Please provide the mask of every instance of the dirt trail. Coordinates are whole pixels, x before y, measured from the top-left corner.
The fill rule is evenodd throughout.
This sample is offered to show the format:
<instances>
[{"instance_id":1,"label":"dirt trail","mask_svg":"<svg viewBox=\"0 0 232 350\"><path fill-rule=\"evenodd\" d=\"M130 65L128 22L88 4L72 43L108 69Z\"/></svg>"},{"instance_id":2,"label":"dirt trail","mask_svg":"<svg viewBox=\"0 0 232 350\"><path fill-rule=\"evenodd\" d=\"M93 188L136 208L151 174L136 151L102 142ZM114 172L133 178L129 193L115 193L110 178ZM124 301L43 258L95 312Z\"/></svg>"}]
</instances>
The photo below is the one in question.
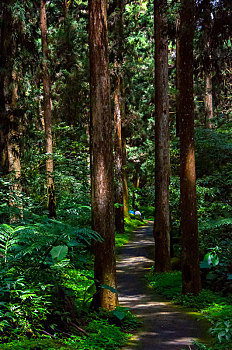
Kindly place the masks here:
<instances>
[{"instance_id":1,"label":"dirt trail","mask_svg":"<svg viewBox=\"0 0 232 350\"><path fill-rule=\"evenodd\" d=\"M158 295L157 295L147 287L144 277L153 263L153 259L154 243L152 233L152 223L136 230L133 239L121 249L120 259L117 265L118 288L120 305L127 307L135 314L142 318L143 322L143 328L124 350L176 350L189 349L193 350L194 346L191 345L193 339L201 338L202 334L201 327L196 319L185 313L177 307L171 305Z\"/></svg>"}]
</instances>

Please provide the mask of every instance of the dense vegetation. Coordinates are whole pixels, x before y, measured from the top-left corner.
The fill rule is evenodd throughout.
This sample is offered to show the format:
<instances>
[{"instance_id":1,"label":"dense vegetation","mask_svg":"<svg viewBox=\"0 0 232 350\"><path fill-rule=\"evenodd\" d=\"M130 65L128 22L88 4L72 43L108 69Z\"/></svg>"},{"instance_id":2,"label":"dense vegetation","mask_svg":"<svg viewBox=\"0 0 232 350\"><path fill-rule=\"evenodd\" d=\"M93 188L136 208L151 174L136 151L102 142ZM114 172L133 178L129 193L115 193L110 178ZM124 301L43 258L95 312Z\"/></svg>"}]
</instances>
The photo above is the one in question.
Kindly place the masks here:
<instances>
[{"instance_id":1,"label":"dense vegetation","mask_svg":"<svg viewBox=\"0 0 232 350\"><path fill-rule=\"evenodd\" d=\"M120 308L110 311L91 309L91 302L97 286L117 295L116 290L106 283L99 284L94 275L93 255L96 245L102 241L101 232L94 230L91 224L91 204L90 137L90 85L88 26L88 2L84 0L40 1L46 5L47 29L47 52L41 42L40 3L34 1L2 0L0 6L0 186L0 329L1 349L116 349L126 343L129 332L137 328L137 322L130 312ZM232 112L230 103L231 93L231 2L226 0L215 1L197 0L194 41L194 81L195 137L199 237L202 282L204 290L196 298L189 296L182 297L180 284L167 295L189 306L197 305L213 325L211 331L221 345L216 345L215 350L231 348L231 311L232 273L231 253L232 249L232 162ZM113 116L117 100L116 87L120 85L121 115L122 171L128 190L129 209L139 209L145 219L154 219L155 187L155 171L154 70L154 14L153 1L110 1L108 3L109 67L111 82L111 107ZM177 53L176 26L179 15L179 2L169 0L167 9L170 136L170 175L171 261L173 269L180 269L181 254L180 233L180 162L179 139L176 132L176 110L178 90L176 83L176 57ZM121 246L129 237L129 233L141 222L129 217L125 210L125 233L117 226L116 246ZM46 74L49 78L50 95L47 95L52 115L51 131L49 135L44 106L45 94L44 90ZM170 289L162 286L166 279L181 280L178 272L159 279L159 275L152 278L161 293ZM114 201L115 211L128 204L119 199ZM120 181L115 164L114 186L116 190ZM48 147L49 139L53 144L52 151ZM48 168L52 157L54 168ZM101 220L108 221L107 215Z\"/></svg>"}]
</instances>

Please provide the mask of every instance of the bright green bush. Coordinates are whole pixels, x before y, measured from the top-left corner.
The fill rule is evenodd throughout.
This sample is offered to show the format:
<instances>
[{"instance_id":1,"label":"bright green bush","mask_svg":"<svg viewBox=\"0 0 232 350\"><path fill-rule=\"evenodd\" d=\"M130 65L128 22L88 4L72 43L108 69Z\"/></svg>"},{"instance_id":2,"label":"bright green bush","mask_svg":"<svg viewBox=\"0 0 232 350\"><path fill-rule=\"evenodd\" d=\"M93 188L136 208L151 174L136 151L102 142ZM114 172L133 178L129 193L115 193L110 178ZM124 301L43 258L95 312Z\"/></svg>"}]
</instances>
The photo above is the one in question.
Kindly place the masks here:
<instances>
[{"instance_id":1,"label":"bright green bush","mask_svg":"<svg viewBox=\"0 0 232 350\"><path fill-rule=\"evenodd\" d=\"M59 339L55 340L46 338L35 339L37 340L29 339L31 340L26 339L21 341L0 345L0 350L22 350L20 349L29 350L54 350L58 349L63 350L69 349L92 350L99 350L110 349L115 350L120 348L125 345L130 335L125 333L118 327L114 325L109 324L107 320L92 320L86 328L86 332L87 332L89 336L81 335L74 335L68 338L64 339Z\"/></svg>"}]
</instances>

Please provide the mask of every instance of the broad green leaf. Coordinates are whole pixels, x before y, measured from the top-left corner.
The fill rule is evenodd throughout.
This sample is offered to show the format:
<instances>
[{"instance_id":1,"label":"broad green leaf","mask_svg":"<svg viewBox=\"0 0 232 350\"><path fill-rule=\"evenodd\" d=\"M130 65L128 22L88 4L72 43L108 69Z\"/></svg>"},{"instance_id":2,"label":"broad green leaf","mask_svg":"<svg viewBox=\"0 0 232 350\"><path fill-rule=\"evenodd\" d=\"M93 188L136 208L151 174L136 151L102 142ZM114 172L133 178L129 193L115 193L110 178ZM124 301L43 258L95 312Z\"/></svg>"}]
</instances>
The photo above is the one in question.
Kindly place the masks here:
<instances>
[{"instance_id":1,"label":"broad green leaf","mask_svg":"<svg viewBox=\"0 0 232 350\"><path fill-rule=\"evenodd\" d=\"M125 317L125 313L117 310L113 310L112 313L112 314L118 318L120 320L124 319Z\"/></svg>"},{"instance_id":2,"label":"broad green leaf","mask_svg":"<svg viewBox=\"0 0 232 350\"><path fill-rule=\"evenodd\" d=\"M214 255L212 258L211 262L213 266L217 266L219 263L219 259L217 255Z\"/></svg>"},{"instance_id":3,"label":"broad green leaf","mask_svg":"<svg viewBox=\"0 0 232 350\"><path fill-rule=\"evenodd\" d=\"M68 252L68 247L66 246L55 246L57 247L53 247L51 251L51 255L54 261L55 260L60 261L66 257Z\"/></svg>"}]
</instances>

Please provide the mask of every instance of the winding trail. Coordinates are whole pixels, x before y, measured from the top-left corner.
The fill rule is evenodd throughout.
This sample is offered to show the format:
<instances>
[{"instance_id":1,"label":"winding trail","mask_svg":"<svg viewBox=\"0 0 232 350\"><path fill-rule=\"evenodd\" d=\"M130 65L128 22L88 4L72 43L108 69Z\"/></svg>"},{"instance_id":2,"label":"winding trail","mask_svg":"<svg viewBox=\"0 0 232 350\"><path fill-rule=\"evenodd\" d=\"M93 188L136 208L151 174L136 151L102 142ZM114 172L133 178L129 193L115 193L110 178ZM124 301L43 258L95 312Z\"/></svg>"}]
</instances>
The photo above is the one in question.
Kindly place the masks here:
<instances>
[{"instance_id":1,"label":"winding trail","mask_svg":"<svg viewBox=\"0 0 232 350\"><path fill-rule=\"evenodd\" d=\"M143 322L143 327L137 336L133 337L129 344L124 350L179 350L185 349L192 350L196 348L191 345L193 339L201 338L203 331L197 320L193 317L183 311L178 307L171 305L160 296L155 294L152 290L147 287L144 277L153 263L154 242L152 233L153 223L149 223L148 225L136 230L132 239L128 244L123 247L120 253L120 259L117 265L117 271L119 298L120 305L129 308L133 313L142 318Z\"/></svg>"}]
</instances>

